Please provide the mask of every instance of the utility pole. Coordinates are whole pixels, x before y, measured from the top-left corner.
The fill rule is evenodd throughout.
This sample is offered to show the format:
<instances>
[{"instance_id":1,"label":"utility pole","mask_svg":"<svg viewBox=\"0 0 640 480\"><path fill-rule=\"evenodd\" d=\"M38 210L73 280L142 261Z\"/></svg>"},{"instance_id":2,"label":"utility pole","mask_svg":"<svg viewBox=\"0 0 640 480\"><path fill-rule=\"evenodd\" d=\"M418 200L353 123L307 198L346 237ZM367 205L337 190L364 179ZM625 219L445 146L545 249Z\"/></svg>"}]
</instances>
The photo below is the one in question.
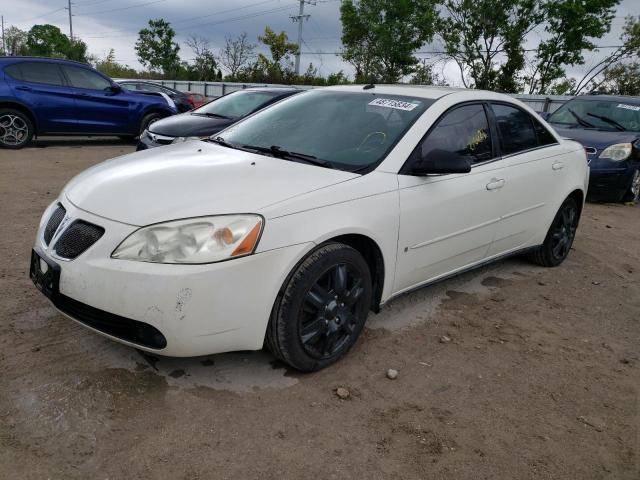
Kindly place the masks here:
<instances>
[{"instance_id":1,"label":"utility pole","mask_svg":"<svg viewBox=\"0 0 640 480\"><path fill-rule=\"evenodd\" d=\"M1 20L2 36L2 49L3 55L7 55L6 43L5 39L4 20L3 14L1 17L0 15Z\"/></svg>"},{"instance_id":2,"label":"utility pole","mask_svg":"<svg viewBox=\"0 0 640 480\"><path fill-rule=\"evenodd\" d=\"M299 0L299 14L295 16L290 16L293 22L298 22L298 37L297 42L298 48L298 52L295 59L295 71L296 75L300 75L300 57L301 55L302 41L303 21L308 19L310 16L309 14L305 15L304 12L304 7L305 3L312 5L316 5L316 0Z\"/></svg>"},{"instance_id":3,"label":"utility pole","mask_svg":"<svg viewBox=\"0 0 640 480\"><path fill-rule=\"evenodd\" d=\"M70 40L73 40L73 36L72 17L72 4L71 0L68 0L68 7L65 8L68 10L69 16L69 28L70 34L69 36Z\"/></svg>"}]
</instances>

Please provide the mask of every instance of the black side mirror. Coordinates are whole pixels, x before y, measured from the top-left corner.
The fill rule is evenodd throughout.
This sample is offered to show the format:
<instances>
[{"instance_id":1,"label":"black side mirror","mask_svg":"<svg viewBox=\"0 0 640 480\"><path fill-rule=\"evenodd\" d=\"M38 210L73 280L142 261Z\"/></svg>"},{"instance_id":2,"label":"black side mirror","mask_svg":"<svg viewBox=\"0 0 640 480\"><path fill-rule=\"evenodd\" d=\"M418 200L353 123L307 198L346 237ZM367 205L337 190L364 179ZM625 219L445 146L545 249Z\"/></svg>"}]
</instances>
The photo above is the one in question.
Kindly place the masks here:
<instances>
[{"instance_id":1,"label":"black side mirror","mask_svg":"<svg viewBox=\"0 0 640 480\"><path fill-rule=\"evenodd\" d=\"M451 151L439 149L436 149L431 151L418 162L412 169L412 175L421 176L435 174L444 174L467 173L471 172L471 164L468 158Z\"/></svg>"},{"instance_id":2,"label":"black side mirror","mask_svg":"<svg viewBox=\"0 0 640 480\"><path fill-rule=\"evenodd\" d=\"M116 84L112 84L112 85L108 87L108 91L113 94L117 94L122 92L123 90L121 86Z\"/></svg>"}]
</instances>

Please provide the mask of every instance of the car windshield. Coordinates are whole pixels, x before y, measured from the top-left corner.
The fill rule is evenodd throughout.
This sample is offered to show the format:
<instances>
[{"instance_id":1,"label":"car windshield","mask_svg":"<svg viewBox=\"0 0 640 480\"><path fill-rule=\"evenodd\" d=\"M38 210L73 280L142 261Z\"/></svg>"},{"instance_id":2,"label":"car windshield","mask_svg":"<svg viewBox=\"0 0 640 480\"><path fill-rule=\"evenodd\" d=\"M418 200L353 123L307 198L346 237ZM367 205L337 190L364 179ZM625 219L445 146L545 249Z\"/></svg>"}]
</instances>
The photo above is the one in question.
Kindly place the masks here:
<instances>
[{"instance_id":1,"label":"car windshield","mask_svg":"<svg viewBox=\"0 0 640 480\"><path fill-rule=\"evenodd\" d=\"M232 119L236 119L241 118L258 109L267 103L280 93L274 92L256 91L244 90L231 93L209 103L193 111L193 113L216 116Z\"/></svg>"},{"instance_id":2,"label":"car windshield","mask_svg":"<svg viewBox=\"0 0 640 480\"><path fill-rule=\"evenodd\" d=\"M617 131L623 131L640 132L640 104L623 100L615 101L610 100L576 99L566 103L549 117L548 122L579 128L590 128Z\"/></svg>"},{"instance_id":3,"label":"car windshield","mask_svg":"<svg viewBox=\"0 0 640 480\"><path fill-rule=\"evenodd\" d=\"M434 100L397 95L380 95L369 91L351 92L324 90L312 90L292 97L258 113L230 127L219 134L228 146L258 150L263 154L296 161L303 161L344 170L362 172L372 169L381 162L409 128Z\"/></svg>"}]
</instances>

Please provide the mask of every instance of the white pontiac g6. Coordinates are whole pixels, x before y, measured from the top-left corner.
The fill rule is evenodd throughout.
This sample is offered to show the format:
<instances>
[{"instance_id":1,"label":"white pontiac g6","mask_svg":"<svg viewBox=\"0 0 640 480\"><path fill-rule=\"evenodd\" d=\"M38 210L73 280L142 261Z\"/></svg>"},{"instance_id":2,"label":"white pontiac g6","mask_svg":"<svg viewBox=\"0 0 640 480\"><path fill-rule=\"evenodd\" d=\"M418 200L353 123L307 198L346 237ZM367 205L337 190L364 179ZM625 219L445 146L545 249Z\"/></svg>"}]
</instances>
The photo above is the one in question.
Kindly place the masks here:
<instances>
[{"instance_id":1,"label":"white pontiac g6","mask_svg":"<svg viewBox=\"0 0 640 480\"><path fill-rule=\"evenodd\" d=\"M535 263L551 267L561 264L571 249L588 185L588 166L582 145L560 137L528 107L508 96L483 91L372 85L318 89L292 96L227 128L210 141L194 141L126 155L92 167L71 180L42 217L30 265L30 278L61 313L101 334L142 350L166 356L195 356L235 350L255 350L267 345L274 355L300 371L318 370L341 358L355 343L369 314L400 294L505 256L526 253Z\"/></svg>"}]
</instances>

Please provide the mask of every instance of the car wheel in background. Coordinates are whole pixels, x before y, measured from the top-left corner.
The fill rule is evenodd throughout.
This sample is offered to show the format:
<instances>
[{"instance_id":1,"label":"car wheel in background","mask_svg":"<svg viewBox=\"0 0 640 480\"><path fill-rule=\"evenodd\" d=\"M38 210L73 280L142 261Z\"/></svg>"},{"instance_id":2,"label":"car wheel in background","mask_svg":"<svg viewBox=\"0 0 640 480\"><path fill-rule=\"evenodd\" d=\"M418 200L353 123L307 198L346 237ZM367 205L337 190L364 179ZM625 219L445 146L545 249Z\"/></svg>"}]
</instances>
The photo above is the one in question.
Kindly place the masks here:
<instances>
[{"instance_id":1,"label":"car wheel in background","mask_svg":"<svg viewBox=\"0 0 640 480\"><path fill-rule=\"evenodd\" d=\"M308 372L324 368L342 357L355 343L366 321L372 297L372 286L371 275L366 261L355 249L340 243L329 243L318 248L299 264L288 280L274 307L267 331L266 344L274 355L297 370Z\"/></svg>"},{"instance_id":2,"label":"car wheel in background","mask_svg":"<svg viewBox=\"0 0 640 480\"><path fill-rule=\"evenodd\" d=\"M623 196L622 201L627 202L636 202L640 200L640 167L634 172L628 189Z\"/></svg>"},{"instance_id":3,"label":"car wheel in background","mask_svg":"<svg viewBox=\"0 0 640 480\"><path fill-rule=\"evenodd\" d=\"M569 197L564 202L557 213L547 234L544 243L534 251L529 254L530 260L544 267L554 267L560 265L567 257L573 243L579 220L579 210L576 202L573 198Z\"/></svg>"},{"instance_id":4,"label":"car wheel in background","mask_svg":"<svg viewBox=\"0 0 640 480\"><path fill-rule=\"evenodd\" d=\"M18 149L27 145L31 140L34 133L34 129L31 121L28 116L18 110L12 109L0 109L0 146L5 148Z\"/></svg>"},{"instance_id":5,"label":"car wheel in background","mask_svg":"<svg viewBox=\"0 0 640 480\"><path fill-rule=\"evenodd\" d=\"M160 113L154 112L148 114L144 116L141 122L140 126L139 135L151 125L157 121L165 117L166 115Z\"/></svg>"}]
</instances>

